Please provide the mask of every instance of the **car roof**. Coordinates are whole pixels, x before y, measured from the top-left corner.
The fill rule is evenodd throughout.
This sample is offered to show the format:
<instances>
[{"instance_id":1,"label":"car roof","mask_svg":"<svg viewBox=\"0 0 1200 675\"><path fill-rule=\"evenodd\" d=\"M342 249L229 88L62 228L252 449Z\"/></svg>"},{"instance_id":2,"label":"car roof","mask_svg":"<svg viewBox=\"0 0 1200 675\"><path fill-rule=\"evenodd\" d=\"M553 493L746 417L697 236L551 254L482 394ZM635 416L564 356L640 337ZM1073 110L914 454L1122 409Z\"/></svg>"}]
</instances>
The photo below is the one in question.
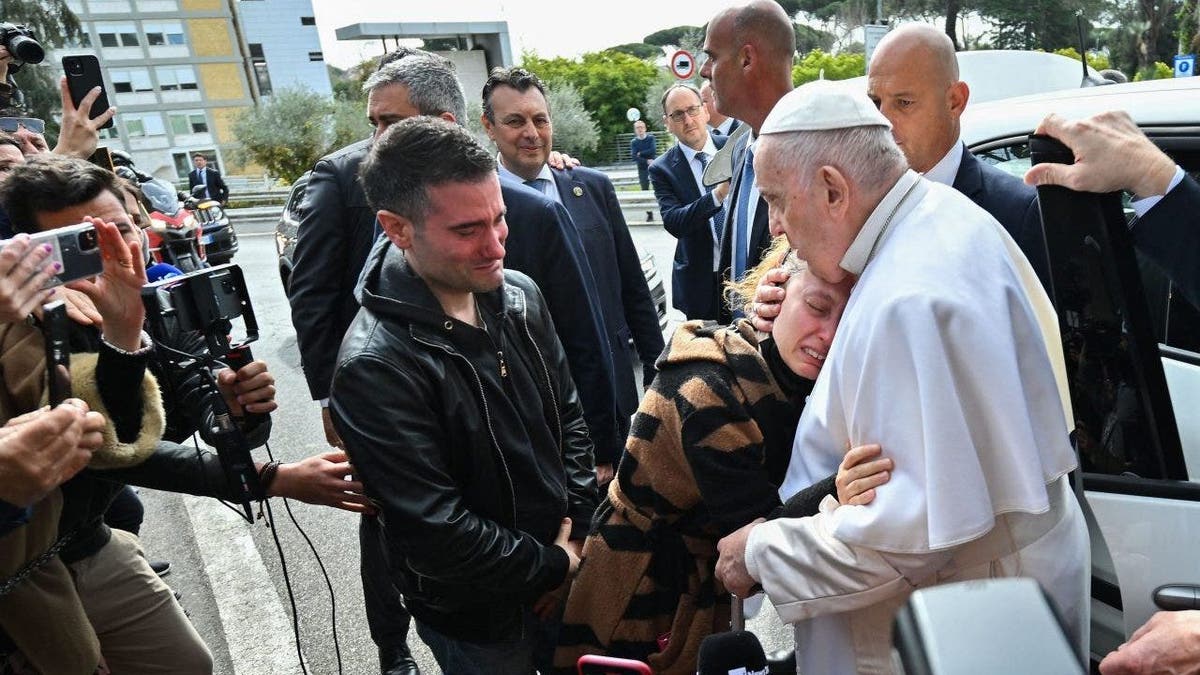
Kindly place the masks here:
<instances>
[{"instance_id":1,"label":"car roof","mask_svg":"<svg viewBox=\"0 0 1200 675\"><path fill-rule=\"evenodd\" d=\"M1078 91L1081 82L1083 71L1081 62L1062 55L1044 52L1016 50L975 50L957 52L957 58L961 80L967 83L970 90L970 103L975 104L996 100L1060 90ZM867 76L834 81L839 85L856 92L865 92L867 88ZM1097 72L1089 67L1089 75L1099 77ZM1013 77L1012 73L1023 73L1025 77Z\"/></svg>"},{"instance_id":2,"label":"car roof","mask_svg":"<svg viewBox=\"0 0 1200 675\"><path fill-rule=\"evenodd\" d=\"M1140 127L1200 127L1200 77L1189 77L1093 87L1052 92L983 103L968 106L961 117L962 139L970 147L994 140L1030 134L1046 116L1053 112L1069 119L1080 119L1110 110L1126 110Z\"/></svg>"}]
</instances>

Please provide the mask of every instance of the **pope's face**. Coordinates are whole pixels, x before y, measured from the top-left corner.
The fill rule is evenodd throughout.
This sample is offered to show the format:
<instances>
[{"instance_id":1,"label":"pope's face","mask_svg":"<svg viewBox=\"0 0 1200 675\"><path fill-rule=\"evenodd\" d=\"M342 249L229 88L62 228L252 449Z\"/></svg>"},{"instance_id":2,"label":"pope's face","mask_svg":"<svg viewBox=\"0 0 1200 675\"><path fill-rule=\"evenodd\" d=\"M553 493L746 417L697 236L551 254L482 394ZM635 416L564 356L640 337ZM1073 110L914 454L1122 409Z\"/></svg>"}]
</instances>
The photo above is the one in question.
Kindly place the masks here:
<instances>
[{"instance_id":1,"label":"pope's face","mask_svg":"<svg viewBox=\"0 0 1200 675\"><path fill-rule=\"evenodd\" d=\"M775 320L772 336L786 365L796 374L811 380L816 378L824 362L849 295L851 284L850 278L836 284L830 284L818 278L807 270L793 275L786 285L786 293L779 316Z\"/></svg>"},{"instance_id":2,"label":"pope's face","mask_svg":"<svg viewBox=\"0 0 1200 675\"><path fill-rule=\"evenodd\" d=\"M807 262L811 272L828 283L839 283L848 275L839 265L847 247L829 207L827 189L816 176L806 184L799 184L793 168L788 162L780 161L783 151L777 138L769 135L760 137L757 147L754 166L757 185L769 208L770 233L774 236L785 235L798 256Z\"/></svg>"}]
</instances>

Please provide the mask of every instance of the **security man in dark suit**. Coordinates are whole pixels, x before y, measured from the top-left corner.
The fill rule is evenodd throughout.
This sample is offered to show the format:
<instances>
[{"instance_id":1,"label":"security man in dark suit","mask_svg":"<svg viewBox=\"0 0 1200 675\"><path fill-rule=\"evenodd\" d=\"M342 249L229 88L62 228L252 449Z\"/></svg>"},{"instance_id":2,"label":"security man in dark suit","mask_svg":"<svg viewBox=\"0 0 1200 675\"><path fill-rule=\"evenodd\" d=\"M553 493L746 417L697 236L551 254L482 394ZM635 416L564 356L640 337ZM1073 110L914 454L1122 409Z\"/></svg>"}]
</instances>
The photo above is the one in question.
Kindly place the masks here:
<instances>
[{"instance_id":1,"label":"security man in dark suit","mask_svg":"<svg viewBox=\"0 0 1200 675\"><path fill-rule=\"evenodd\" d=\"M795 48L795 34L791 20L775 0L751 0L747 3L722 10L709 22L703 49L707 59L699 74L711 83L717 109L724 115L731 116L750 126L752 132L739 138L733 151L733 176L725 210L726 214L720 261L725 279L739 279L759 262L771 239L768 224L768 208L754 184L753 145L759 129L777 102L792 89L792 65ZM732 316L719 296L722 323Z\"/></svg>"},{"instance_id":2,"label":"security man in dark suit","mask_svg":"<svg viewBox=\"0 0 1200 675\"><path fill-rule=\"evenodd\" d=\"M702 181L704 169L725 141L724 137L711 137L707 130L708 113L697 90L689 84L676 84L666 90L661 100L665 125L678 141L650 166L650 177L666 230L678 240L675 251L672 278L672 305L690 319L717 320L719 288L722 273L718 265L722 229L724 225L724 202L730 183L724 182L714 188L706 188Z\"/></svg>"},{"instance_id":3,"label":"security man in dark suit","mask_svg":"<svg viewBox=\"0 0 1200 675\"><path fill-rule=\"evenodd\" d=\"M1045 286L1049 288L1049 265L1035 189L1026 185L1022 181L976 158L960 140L960 118L969 98L968 85L960 80L954 45L946 35L931 24L908 24L889 33L879 44L872 57L868 80L868 94L892 124L894 136L912 168L931 180L952 186L991 214L1009 233L1024 253Z\"/></svg>"},{"instance_id":4,"label":"security man in dark suit","mask_svg":"<svg viewBox=\"0 0 1200 675\"><path fill-rule=\"evenodd\" d=\"M339 448L342 444L329 419L327 401L338 349L349 324L359 310L354 291L377 234L375 219L358 179L358 168L369 151L373 139L393 123L418 115L439 116L451 121L465 120L465 100L451 64L424 51L405 49L367 80L368 113L376 131L372 138L350 145L318 161L305 192L289 294L305 375L314 399L321 401L328 443ZM559 337L568 356L573 378L579 383L591 436L611 444L625 437L619 427L609 347L596 302L597 293L583 258L583 248L562 208L523 186L501 185L510 229L504 266L524 272L541 285ZM363 517L360 528L361 570L368 623L379 653L383 675L418 672L406 644L409 616L390 580L379 524L374 518Z\"/></svg>"},{"instance_id":5,"label":"security man in dark suit","mask_svg":"<svg viewBox=\"0 0 1200 675\"><path fill-rule=\"evenodd\" d=\"M207 158L198 152L193 157L194 170L189 173L189 190L198 185L202 185L206 188L203 197L217 200L223 204L227 203L229 192L227 187L220 174L216 169L207 167Z\"/></svg>"},{"instance_id":6,"label":"security man in dark suit","mask_svg":"<svg viewBox=\"0 0 1200 675\"><path fill-rule=\"evenodd\" d=\"M620 208L612 182L600 172L580 167L567 170L552 170L546 161L552 149L552 123L543 85L536 76L520 68L494 69L483 89L483 126L500 151L499 175L522 181L563 205L579 234L600 295L600 306L611 344L620 418L626 431L640 399L633 373L635 355L640 357L645 385L653 378L655 362L665 346L658 319L640 264L640 260ZM611 479L613 468L624 446L604 448L597 443L595 450L598 476L602 484Z\"/></svg>"},{"instance_id":7,"label":"security man in dark suit","mask_svg":"<svg viewBox=\"0 0 1200 675\"><path fill-rule=\"evenodd\" d=\"M709 132L715 141L725 141L740 125L739 120L725 115L716 109L715 100L713 95L711 82L705 80L700 89L700 96L709 119L707 123Z\"/></svg>"}]
</instances>

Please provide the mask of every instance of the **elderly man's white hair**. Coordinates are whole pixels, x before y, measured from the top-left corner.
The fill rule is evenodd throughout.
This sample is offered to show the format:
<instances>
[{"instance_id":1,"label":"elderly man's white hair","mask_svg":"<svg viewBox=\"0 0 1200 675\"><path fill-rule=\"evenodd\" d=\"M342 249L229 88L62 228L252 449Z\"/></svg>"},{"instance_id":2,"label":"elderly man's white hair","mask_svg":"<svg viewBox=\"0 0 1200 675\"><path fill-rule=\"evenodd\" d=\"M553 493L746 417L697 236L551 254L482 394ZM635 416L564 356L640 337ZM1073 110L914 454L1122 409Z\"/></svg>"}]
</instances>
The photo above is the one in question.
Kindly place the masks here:
<instances>
[{"instance_id":1,"label":"elderly man's white hair","mask_svg":"<svg viewBox=\"0 0 1200 675\"><path fill-rule=\"evenodd\" d=\"M848 180L870 192L886 189L908 168L907 160L896 144L890 129L882 126L860 126L839 129L768 134L761 137L759 154L769 153L782 171L793 176L796 185L807 185L821 166L829 165L838 169Z\"/></svg>"}]
</instances>

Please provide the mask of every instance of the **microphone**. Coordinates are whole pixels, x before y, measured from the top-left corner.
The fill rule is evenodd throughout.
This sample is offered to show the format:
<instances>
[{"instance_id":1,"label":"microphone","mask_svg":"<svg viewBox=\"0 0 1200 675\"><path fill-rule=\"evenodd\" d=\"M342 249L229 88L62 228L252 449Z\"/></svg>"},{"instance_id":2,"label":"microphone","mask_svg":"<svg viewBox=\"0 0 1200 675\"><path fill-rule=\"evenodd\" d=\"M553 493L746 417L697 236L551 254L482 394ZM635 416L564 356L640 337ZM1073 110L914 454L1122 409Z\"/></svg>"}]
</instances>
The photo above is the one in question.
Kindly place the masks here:
<instances>
[{"instance_id":1,"label":"microphone","mask_svg":"<svg viewBox=\"0 0 1200 675\"><path fill-rule=\"evenodd\" d=\"M179 269L166 263L157 263L146 270L148 282L152 283L170 277L180 276L184 273Z\"/></svg>"},{"instance_id":2,"label":"microphone","mask_svg":"<svg viewBox=\"0 0 1200 675\"><path fill-rule=\"evenodd\" d=\"M697 675L768 675L767 661L763 647L757 637L752 633L743 630L714 634L704 638L699 648L697 664Z\"/></svg>"}]
</instances>

